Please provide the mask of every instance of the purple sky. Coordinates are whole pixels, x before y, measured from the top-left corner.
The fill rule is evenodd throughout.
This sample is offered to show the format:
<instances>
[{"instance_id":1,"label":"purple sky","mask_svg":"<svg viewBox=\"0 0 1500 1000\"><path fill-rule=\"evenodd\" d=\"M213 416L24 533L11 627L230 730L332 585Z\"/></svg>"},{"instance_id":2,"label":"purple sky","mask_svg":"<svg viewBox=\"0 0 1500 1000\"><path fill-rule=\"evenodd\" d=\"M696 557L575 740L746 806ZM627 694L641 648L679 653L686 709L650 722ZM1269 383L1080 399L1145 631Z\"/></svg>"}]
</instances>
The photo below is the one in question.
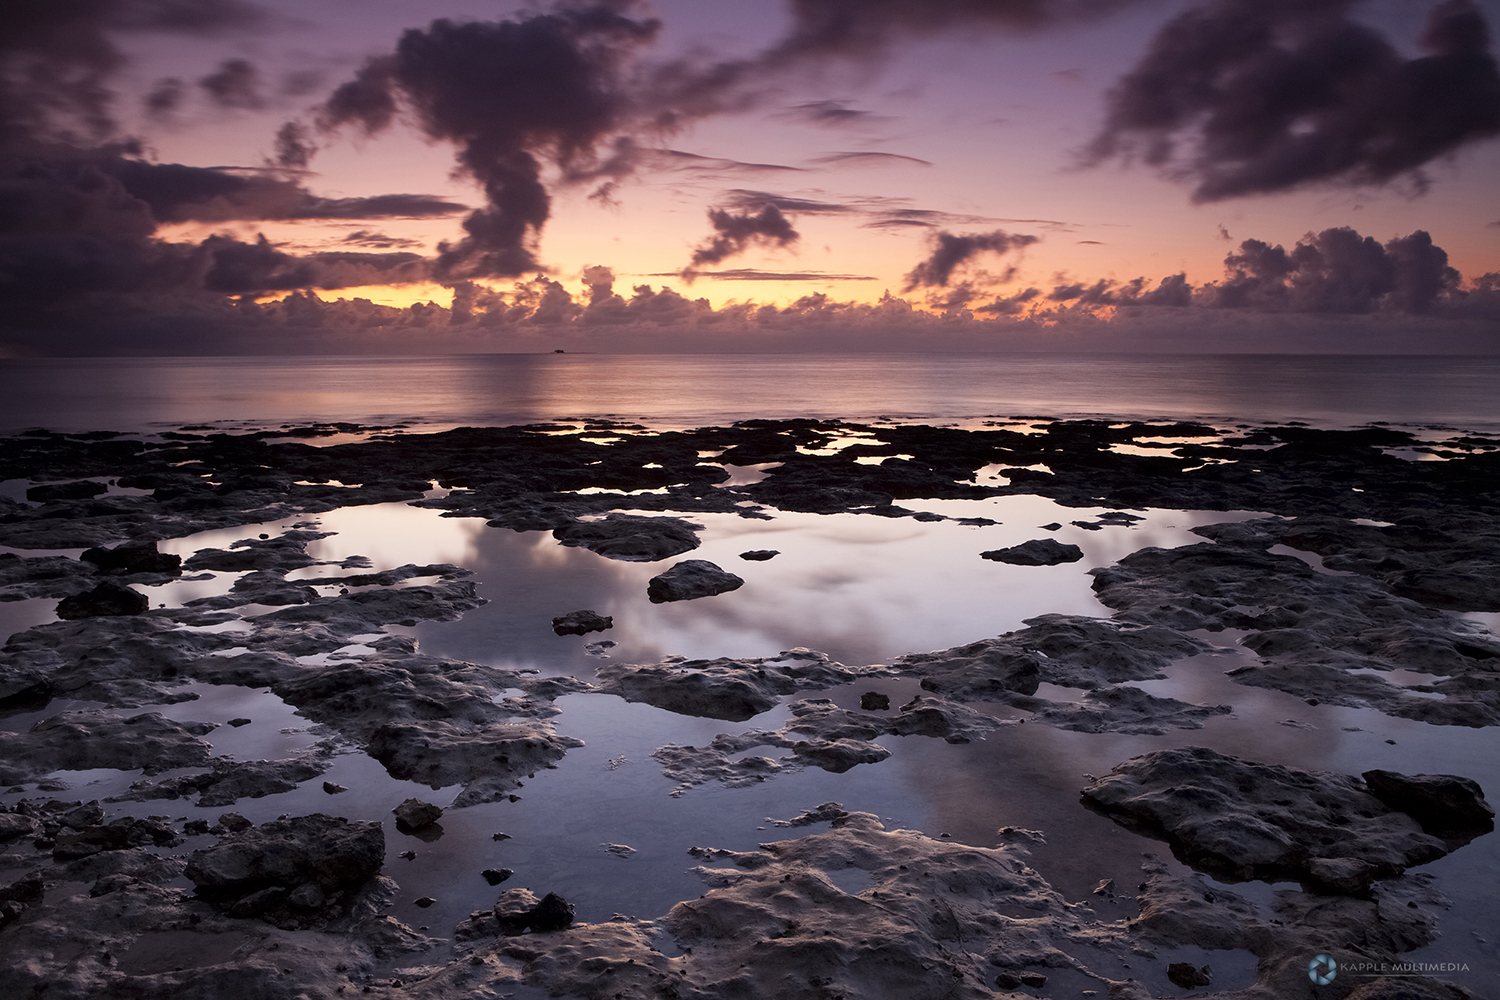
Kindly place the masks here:
<instances>
[{"instance_id":1,"label":"purple sky","mask_svg":"<svg viewBox=\"0 0 1500 1000\"><path fill-rule=\"evenodd\" d=\"M18 0L0 38L0 352L26 354L755 349L1102 348L1500 350L1500 85L1488 32L1500 16L1493 2L1382 0L792 0L520 5L379 0L87 0L70 4Z\"/></svg>"}]
</instances>

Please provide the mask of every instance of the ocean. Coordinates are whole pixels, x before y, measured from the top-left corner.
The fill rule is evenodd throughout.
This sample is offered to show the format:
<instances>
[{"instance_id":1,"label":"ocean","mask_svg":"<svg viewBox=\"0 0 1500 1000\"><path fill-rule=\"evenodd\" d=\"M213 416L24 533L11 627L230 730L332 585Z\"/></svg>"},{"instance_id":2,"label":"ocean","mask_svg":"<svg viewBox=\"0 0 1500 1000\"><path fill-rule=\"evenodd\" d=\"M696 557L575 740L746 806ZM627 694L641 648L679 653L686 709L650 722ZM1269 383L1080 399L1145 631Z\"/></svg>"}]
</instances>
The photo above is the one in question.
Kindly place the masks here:
<instances>
[{"instance_id":1,"label":"ocean","mask_svg":"<svg viewBox=\"0 0 1500 1000\"><path fill-rule=\"evenodd\" d=\"M1295 420L1332 428L1373 422L1451 425L1477 430L1500 429L1500 356L1162 355L682 355L500 354L419 358L305 357L26 359L0 361L0 432L39 427L62 431L159 429L183 423L215 423L227 428L313 421L410 422L431 427L513 424L587 415L637 420L661 427L715 425L748 418L814 417L858 420L882 417L914 422L966 422L994 415L1094 416L1276 422Z\"/></svg>"}]
</instances>

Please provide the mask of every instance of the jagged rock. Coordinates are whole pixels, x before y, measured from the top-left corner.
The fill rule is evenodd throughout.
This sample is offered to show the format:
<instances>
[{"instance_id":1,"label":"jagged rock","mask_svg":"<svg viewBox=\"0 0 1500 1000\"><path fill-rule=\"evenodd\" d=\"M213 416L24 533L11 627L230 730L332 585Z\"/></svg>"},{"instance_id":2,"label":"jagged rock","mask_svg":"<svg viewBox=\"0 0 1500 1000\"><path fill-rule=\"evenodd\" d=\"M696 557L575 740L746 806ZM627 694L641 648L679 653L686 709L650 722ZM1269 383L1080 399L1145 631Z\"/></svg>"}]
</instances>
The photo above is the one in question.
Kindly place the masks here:
<instances>
[{"instance_id":1,"label":"jagged rock","mask_svg":"<svg viewBox=\"0 0 1500 1000\"><path fill-rule=\"evenodd\" d=\"M884 711L890 709L890 700L888 695L877 692L865 692L861 694L860 709L867 711Z\"/></svg>"},{"instance_id":2,"label":"jagged rock","mask_svg":"<svg viewBox=\"0 0 1500 1000\"><path fill-rule=\"evenodd\" d=\"M1469 839L1493 830L1495 812L1485 799L1478 783L1460 776L1419 774L1410 776L1386 770L1363 771L1362 777L1372 793L1384 803L1415 818L1427 832L1442 836L1456 836Z\"/></svg>"},{"instance_id":3,"label":"jagged rock","mask_svg":"<svg viewBox=\"0 0 1500 1000\"><path fill-rule=\"evenodd\" d=\"M590 610L579 610L563 616L552 618L552 628L557 635L582 635L597 631L603 631L613 627L613 618L609 616L602 616Z\"/></svg>"},{"instance_id":4,"label":"jagged rock","mask_svg":"<svg viewBox=\"0 0 1500 1000\"><path fill-rule=\"evenodd\" d=\"M129 791L116 797L111 801L140 801L186 797L198 794L197 807L219 807L233 805L239 798L257 798L291 791L300 784L322 774L329 767L326 759L304 757L294 760L238 762L217 758L210 761L212 770L204 774L175 777L156 782L140 782L132 785Z\"/></svg>"},{"instance_id":5,"label":"jagged rock","mask_svg":"<svg viewBox=\"0 0 1500 1000\"><path fill-rule=\"evenodd\" d=\"M798 648L773 658L694 660L671 660L649 665L609 664L599 668L600 690L636 702L644 702L676 713L743 722L775 705L779 696L805 690L831 687L876 671L869 668L851 668L832 662L822 654Z\"/></svg>"},{"instance_id":6,"label":"jagged rock","mask_svg":"<svg viewBox=\"0 0 1500 1000\"><path fill-rule=\"evenodd\" d=\"M1448 854L1452 846L1424 832L1411 816L1387 806L1356 777L1328 772L1315 772L1242 760L1200 746L1149 753L1126 761L1082 790L1084 803L1143 833L1165 839L1185 862L1222 880L1299 880L1336 892L1359 891L1376 879L1397 877L1409 867L1424 864Z\"/></svg>"},{"instance_id":7,"label":"jagged rock","mask_svg":"<svg viewBox=\"0 0 1500 1000\"><path fill-rule=\"evenodd\" d=\"M744 582L742 578L723 570L711 561L694 559L679 562L665 572L651 579L648 584L648 597L652 603L661 603L690 600L713 596L738 589Z\"/></svg>"},{"instance_id":8,"label":"jagged rock","mask_svg":"<svg viewBox=\"0 0 1500 1000\"><path fill-rule=\"evenodd\" d=\"M384 861L385 838L378 823L355 822L322 814L280 819L225 836L216 846L193 852L184 871L202 896L226 903L232 916L261 916L290 903L289 896L310 883L325 897L339 897L378 876ZM303 910L312 893L304 891L295 907Z\"/></svg>"},{"instance_id":9,"label":"jagged rock","mask_svg":"<svg viewBox=\"0 0 1500 1000\"><path fill-rule=\"evenodd\" d=\"M443 815L443 809L437 806L414 798L408 798L392 810L396 817L398 827L403 827L407 830L420 830L431 826Z\"/></svg>"},{"instance_id":10,"label":"jagged rock","mask_svg":"<svg viewBox=\"0 0 1500 1000\"><path fill-rule=\"evenodd\" d=\"M103 710L63 712L37 722L24 734L0 732L0 784L15 784L35 780L53 771L111 768L126 770L140 768L148 775L179 767L201 767L208 764L211 745L199 738L217 727L210 723L178 723L153 712L122 719Z\"/></svg>"},{"instance_id":11,"label":"jagged rock","mask_svg":"<svg viewBox=\"0 0 1500 1000\"><path fill-rule=\"evenodd\" d=\"M573 521L552 531L554 535L563 545L584 547L609 558L627 561L657 561L697 548L700 542L696 532L701 529L680 518L656 517L612 513L597 521Z\"/></svg>"},{"instance_id":12,"label":"jagged rock","mask_svg":"<svg viewBox=\"0 0 1500 1000\"><path fill-rule=\"evenodd\" d=\"M130 587L106 579L87 592L68 597L59 602L56 612L60 619L73 620L102 616L130 616L142 614L149 609L149 598Z\"/></svg>"},{"instance_id":13,"label":"jagged rock","mask_svg":"<svg viewBox=\"0 0 1500 1000\"><path fill-rule=\"evenodd\" d=\"M1083 556L1083 550L1075 545L1060 542L1049 538L1031 540L1011 547L981 552L981 557L988 560L1023 566L1048 566L1079 561Z\"/></svg>"}]
</instances>

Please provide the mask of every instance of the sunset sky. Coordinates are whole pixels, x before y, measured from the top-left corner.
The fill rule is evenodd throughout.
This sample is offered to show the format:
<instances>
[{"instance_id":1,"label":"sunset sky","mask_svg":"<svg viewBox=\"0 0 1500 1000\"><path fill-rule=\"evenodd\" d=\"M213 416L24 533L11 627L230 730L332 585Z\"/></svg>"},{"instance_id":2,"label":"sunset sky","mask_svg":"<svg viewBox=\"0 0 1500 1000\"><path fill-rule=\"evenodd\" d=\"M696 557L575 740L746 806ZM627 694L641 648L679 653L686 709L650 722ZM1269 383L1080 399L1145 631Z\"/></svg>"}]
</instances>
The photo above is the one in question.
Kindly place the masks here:
<instances>
[{"instance_id":1,"label":"sunset sky","mask_svg":"<svg viewBox=\"0 0 1500 1000\"><path fill-rule=\"evenodd\" d=\"M891 347L925 329L965 330L976 345L1046 328L1287 329L1333 324L1345 338L1370 334L1382 349L1444 342L1465 349L1500 351L1500 92L1488 31L1500 12L1493 2L1406 0L670 0L550 5L399 0L16 0L0 29L0 338L6 354L249 353L270 350L390 351L420 329L430 350L649 349L694 332L708 350L744 344L747 331L806 348L821 336Z\"/></svg>"}]
</instances>

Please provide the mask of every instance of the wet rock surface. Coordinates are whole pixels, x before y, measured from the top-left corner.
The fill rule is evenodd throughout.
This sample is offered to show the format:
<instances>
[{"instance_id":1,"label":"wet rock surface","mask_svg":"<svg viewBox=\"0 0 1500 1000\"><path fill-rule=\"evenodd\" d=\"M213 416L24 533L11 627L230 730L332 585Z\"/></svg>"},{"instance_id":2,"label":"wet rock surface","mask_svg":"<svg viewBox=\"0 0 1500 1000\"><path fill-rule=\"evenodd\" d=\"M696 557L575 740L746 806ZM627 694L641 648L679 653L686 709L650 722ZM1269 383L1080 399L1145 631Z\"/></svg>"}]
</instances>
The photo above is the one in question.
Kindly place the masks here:
<instances>
[{"instance_id":1,"label":"wet rock surface","mask_svg":"<svg viewBox=\"0 0 1500 1000\"><path fill-rule=\"evenodd\" d=\"M660 603L691 600L718 595L740 588L745 583L743 579L706 560L683 560L649 581L647 593L651 603Z\"/></svg>"},{"instance_id":2,"label":"wet rock surface","mask_svg":"<svg viewBox=\"0 0 1500 1000\"><path fill-rule=\"evenodd\" d=\"M576 521L553 531L553 535L564 545L584 547L610 558L628 561L657 561L697 548L700 543L696 533L700 528L682 519L665 517L647 517L612 513L597 521Z\"/></svg>"},{"instance_id":3,"label":"wet rock surface","mask_svg":"<svg viewBox=\"0 0 1500 1000\"><path fill-rule=\"evenodd\" d=\"M1054 539L1035 539L1010 547L982 552L981 557L988 560L1023 566L1048 566L1079 561L1083 558L1083 550L1075 545L1058 542Z\"/></svg>"},{"instance_id":4,"label":"wet rock surface","mask_svg":"<svg viewBox=\"0 0 1500 1000\"><path fill-rule=\"evenodd\" d=\"M1448 854L1451 845L1425 832L1416 818L1378 798L1364 781L1351 776L1262 764L1224 755L1202 746L1155 752L1126 761L1082 790L1085 803L1149 835L1162 837L1185 862L1224 881L1295 879L1329 892L1359 892L1375 880L1397 877L1410 867L1427 863ZM1385 788L1402 788L1402 776L1384 779ZM1478 809L1483 798L1471 797L1470 809ZM1450 787L1463 780L1449 778Z\"/></svg>"},{"instance_id":5,"label":"wet rock surface","mask_svg":"<svg viewBox=\"0 0 1500 1000\"><path fill-rule=\"evenodd\" d=\"M597 631L605 631L612 627L614 619L610 616L602 616L590 610L580 610L552 619L552 628L557 635L582 635Z\"/></svg>"},{"instance_id":6,"label":"wet rock surface","mask_svg":"<svg viewBox=\"0 0 1500 1000\"><path fill-rule=\"evenodd\" d=\"M1007 422L976 430L792 419L660 433L606 421L419 434L338 424L231 434L196 427L150 437L32 433L0 440L0 477L30 480L29 504L0 503L0 545L44 554L0 554L0 601L75 600L102 587L133 588L147 603L24 629L0 649L0 712L52 712L0 751L16 783L64 789L67 764L158 769L117 799L195 798L192 809L282 793L317 778L338 753L368 753L394 777L457 791L448 809L504 799L580 744L550 723L560 695L600 691L699 718L744 721L806 693L858 682L906 684L903 695L849 709L816 697L790 703L785 724L659 748L655 758L682 791L710 781L737 788L799 770L865 774L914 736L960 746L1042 728L1153 738L1215 723L1230 707L1175 701L1135 685L1212 667L1203 636L1230 629L1258 656L1231 679L1329 705L1375 708L1401 718L1477 728L1497 723L1494 637L1442 611L1500 611L1499 451L1478 438L1422 442L1402 428L1331 431L1092 420ZM1071 904L1028 867L1023 831L985 848L883 827L871 816L822 807L782 824L835 828L753 851L699 850L706 895L663 918L578 922L561 897L512 937L500 932L501 911L514 922L547 902L528 891L472 921L471 951L430 953L396 977L392 964L434 943L382 914L397 894L377 864L353 881L326 884L303 870L187 891L168 888L209 824L109 814L101 803L21 801L0 816L0 970L21 996L316 997L384 990L433 999L509 992L520 984L576 996L990 996L1015 990L1094 992L1127 1000L1166 993L1172 960L1147 956L1182 945L1242 949L1258 962L1254 986L1228 987L1218 960L1210 989L1257 1000L1322 996L1306 977L1307 955L1341 947L1383 961L1433 943L1444 902L1427 875L1399 870L1490 829L1482 792L1452 775L1267 776L1269 765L1203 766L1179 785L1227 803L1198 811L1157 808L1149 771L1129 760L1099 784L1139 781L1119 807L1217 872L1299 878L1314 892L1275 891L1270 909L1148 861L1135 916L1124 891ZM1116 618L1040 615L1013 632L883 665L844 666L804 650L766 659L681 659L601 668L597 683L427 655L391 626L454 620L483 603L468 572L453 566L322 562L308 547L327 536L310 520L200 550L178 566L153 543L202 531L297 519L344 507L403 501L635 562L669 558L698 547L695 512L773 519L779 510L993 524L921 510L915 501L1036 494L1085 512L1056 520L1120 542L1149 508L1258 511L1275 515L1200 527L1205 544L1139 551L1095 572L1095 592ZM215 757L191 724L158 718L155 742L108 735L138 710L193 699L204 684L272 690L315 729L316 746L269 762ZM264 865L346 838L224 815L212 829ZM185 607L151 608L146 592L183 574L228 579ZM1459 996L1452 987L1416 976L1400 984L1411 996ZM727 487L725 464L766 466L760 483ZM401 898L442 907L449 891L402 885ZM315 448L310 438L364 433L365 441ZM853 868L869 886L850 893L834 877ZM1366 1000L1391 993L1374 982L1344 989ZM105 704L82 711L47 706L60 699ZM1416 449L1439 461L1411 462L1393 454Z\"/></svg>"}]
</instances>

